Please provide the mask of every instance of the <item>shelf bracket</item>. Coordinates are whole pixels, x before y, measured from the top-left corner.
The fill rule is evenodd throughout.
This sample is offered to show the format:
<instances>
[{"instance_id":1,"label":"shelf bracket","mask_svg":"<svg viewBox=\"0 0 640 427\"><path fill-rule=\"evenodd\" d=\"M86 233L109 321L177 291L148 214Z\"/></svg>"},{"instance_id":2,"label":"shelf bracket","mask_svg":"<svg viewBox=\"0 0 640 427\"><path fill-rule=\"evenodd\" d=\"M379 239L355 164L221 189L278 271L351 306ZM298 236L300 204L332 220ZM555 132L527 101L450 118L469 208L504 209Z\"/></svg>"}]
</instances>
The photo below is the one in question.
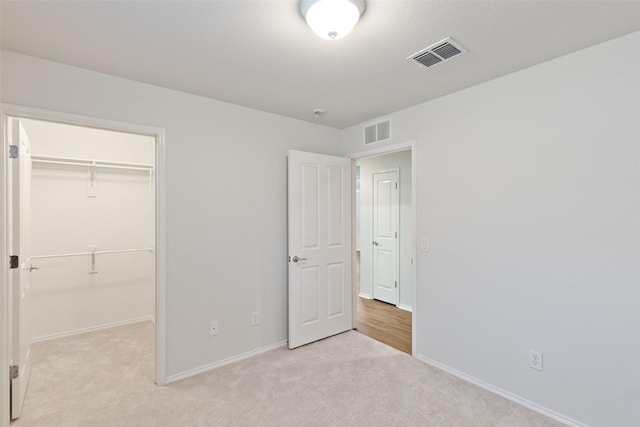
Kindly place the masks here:
<instances>
[{"instance_id":1,"label":"shelf bracket","mask_svg":"<svg viewBox=\"0 0 640 427\"><path fill-rule=\"evenodd\" d=\"M96 193L96 168L97 166L95 161L92 161L92 162L89 169L90 169L90 174L88 186L88 197L90 198L94 198L97 196Z\"/></svg>"},{"instance_id":2,"label":"shelf bracket","mask_svg":"<svg viewBox=\"0 0 640 427\"><path fill-rule=\"evenodd\" d=\"M96 261L95 263L96 257L96 247L90 247L90 254L91 258L90 262L91 262L89 274L96 274L98 273L96 269Z\"/></svg>"}]
</instances>

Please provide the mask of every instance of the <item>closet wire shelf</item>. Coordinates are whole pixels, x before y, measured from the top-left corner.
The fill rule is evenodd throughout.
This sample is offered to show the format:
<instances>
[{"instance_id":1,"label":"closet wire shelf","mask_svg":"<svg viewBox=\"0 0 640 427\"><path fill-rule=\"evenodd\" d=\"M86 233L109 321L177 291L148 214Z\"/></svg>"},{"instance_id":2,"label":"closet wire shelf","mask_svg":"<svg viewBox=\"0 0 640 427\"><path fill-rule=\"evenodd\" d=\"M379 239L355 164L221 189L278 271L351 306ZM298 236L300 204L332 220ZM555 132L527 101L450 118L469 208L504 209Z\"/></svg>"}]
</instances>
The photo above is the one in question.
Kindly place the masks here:
<instances>
[{"instance_id":1,"label":"closet wire shelf","mask_svg":"<svg viewBox=\"0 0 640 427\"><path fill-rule=\"evenodd\" d=\"M75 158L67 158L48 156L44 156L32 155L31 158L32 162L42 163L80 166L104 168L121 169L133 170L154 171L154 165L133 163L104 161L97 161Z\"/></svg>"},{"instance_id":2,"label":"closet wire shelf","mask_svg":"<svg viewBox=\"0 0 640 427\"><path fill-rule=\"evenodd\" d=\"M124 162L100 161L77 158L66 158L50 156L44 156L32 155L31 160L38 163L57 164L64 165L83 166L90 167L93 172L93 168L105 168L148 171L151 173L155 170L154 165ZM83 256L92 256L92 269L94 268L95 260L95 255L124 253L141 252L152 252L155 250L152 246L148 248L128 249L120 250L98 251L92 250L88 252L68 253L64 254L29 256L29 260Z\"/></svg>"}]
</instances>

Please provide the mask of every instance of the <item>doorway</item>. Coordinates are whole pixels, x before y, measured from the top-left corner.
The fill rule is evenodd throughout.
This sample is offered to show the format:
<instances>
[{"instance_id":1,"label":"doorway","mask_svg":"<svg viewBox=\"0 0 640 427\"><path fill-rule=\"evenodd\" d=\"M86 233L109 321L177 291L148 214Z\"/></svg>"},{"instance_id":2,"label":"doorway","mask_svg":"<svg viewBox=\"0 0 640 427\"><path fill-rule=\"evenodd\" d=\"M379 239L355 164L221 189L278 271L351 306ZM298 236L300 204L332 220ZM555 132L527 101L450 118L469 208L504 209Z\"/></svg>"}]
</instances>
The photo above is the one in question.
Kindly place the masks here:
<instances>
[{"instance_id":1,"label":"doorway","mask_svg":"<svg viewBox=\"0 0 640 427\"><path fill-rule=\"evenodd\" d=\"M164 384L164 263L162 254L164 233L159 225L164 222L163 185L157 170L164 156L164 130L57 113L3 105L3 126L6 130L11 121L20 121L30 135L33 146L30 178L33 189L31 223L33 232L31 257L21 260L31 273L32 308L29 343L52 343L59 339L82 338L86 333L109 329L110 333L125 325L147 323L146 334L150 336L151 367L147 371L148 381ZM13 326L7 321L7 327L3 328L1 341L7 343L2 360L10 361L15 345L11 331ZM14 208L8 199L7 180L3 178L3 236L8 236L6 213ZM9 311L14 309L10 295L3 295L2 302ZM4 278L15 277L14 270L2 270ZM11 144L5 131L6 148ZM6 167L11 160L3 157L3 163ZM2 252L11 252L5 246ZM104 144L94 144L99 139Z\"/></svg>"},{"instance_id":2,"label":"doorway","mask_svg":"<svg viewBox=\"0 0 640 427\"><path fill-rule=\"evenodd\" d=\"M356 268L354 297L356 314L354 321L358 331L407 353L413 354L413 322L415 301L414 234L413 160L412 145L398 149L354 156L356 165L355 204L356 251L354 264Z\"/></svg>"}]
</instances>

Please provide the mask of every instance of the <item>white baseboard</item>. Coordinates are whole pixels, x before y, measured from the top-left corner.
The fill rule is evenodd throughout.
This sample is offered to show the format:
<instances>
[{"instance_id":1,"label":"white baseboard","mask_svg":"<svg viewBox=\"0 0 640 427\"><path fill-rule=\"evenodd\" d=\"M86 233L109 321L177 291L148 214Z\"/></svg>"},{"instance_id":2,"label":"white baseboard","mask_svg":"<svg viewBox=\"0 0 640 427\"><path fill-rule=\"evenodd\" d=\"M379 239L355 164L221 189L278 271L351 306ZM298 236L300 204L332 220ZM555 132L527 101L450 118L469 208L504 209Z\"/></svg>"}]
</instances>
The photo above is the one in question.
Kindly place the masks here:
<instances>
[{"instance_id":1,"label":"white baseboard","mask_svg":"<svg viewBox=\"0 0 640 427\"><path fill-rule=\"evenodd\" d=\"M412 312L412 307L407 305L399 304L397 307L403 310L410 312Z\"/></svg>"},{"instance_id":2,"label":"white baseboard","mask_svg":"<svg viewBox=\"0 0 640 427\"><path fill-rule=\"evenodd\" d=\"M194 376L217 368L261 354L287 345L287 340L279 342L244 353L227 358L220 361L209 364L167 377L164 384L167 384Z\"/></svg>"},{"instance_id":3,"label":"white baseboard","mask_svg":"<svg viewBox=\"0 0 640 427\"><path fill-rule=\"evenodd\" d=\"M487 383L457 370L418 354L415 354L414 357L424 363L453 375L459 378L505 398L555 420L572 427L589 427L589 426L539 405L521 397Z\"/></svg>"},{"instance_id":4,"label":"white baseboard","mask_svg":"<svg viewBox=\"0 0 640 427\"><path fill-rule=\"evenodd\" d=\"M121 326L147 321L151 321L155 324L153 316L147 316L143 317L121 321L105 324L69 331L62 332L38 337L33 338L31 341L33 343L45 341L72 336L78 335L90 332Z\"/></svg>"},{"instance_id":5,"label":"white baseboard","mask_svg":"<svg viewBox=\"0 0 640 427\"><path fill-rule=\"evenodd\" d=\"M366 293L361 292L359 293L359 297L360 297L368 299L372 299L374 298L370 295Z\"/></svg>"}]
</instances>

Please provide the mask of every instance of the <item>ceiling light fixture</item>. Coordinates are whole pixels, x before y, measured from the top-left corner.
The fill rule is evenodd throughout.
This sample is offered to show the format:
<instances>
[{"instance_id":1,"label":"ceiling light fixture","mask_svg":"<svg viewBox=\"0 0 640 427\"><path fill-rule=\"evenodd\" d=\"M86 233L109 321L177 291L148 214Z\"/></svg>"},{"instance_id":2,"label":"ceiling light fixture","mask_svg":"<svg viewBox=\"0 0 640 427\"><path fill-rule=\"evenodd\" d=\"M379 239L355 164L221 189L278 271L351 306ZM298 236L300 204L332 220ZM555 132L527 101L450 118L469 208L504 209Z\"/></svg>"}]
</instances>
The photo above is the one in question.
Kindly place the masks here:
<instances>
[{"instance_id":1,"label":"ceiling light fixture","mask_svg":"<svg viewBox=\"0 0 640 427\"><path fill-rule=\"evenodd\" d=\"M337 40L342 38L349 34L357 23L365 8L365 4L364 0L301 0L300 5L300 11L313 31L321 38L329 40Z\"/></svg>"}]
</instances>

